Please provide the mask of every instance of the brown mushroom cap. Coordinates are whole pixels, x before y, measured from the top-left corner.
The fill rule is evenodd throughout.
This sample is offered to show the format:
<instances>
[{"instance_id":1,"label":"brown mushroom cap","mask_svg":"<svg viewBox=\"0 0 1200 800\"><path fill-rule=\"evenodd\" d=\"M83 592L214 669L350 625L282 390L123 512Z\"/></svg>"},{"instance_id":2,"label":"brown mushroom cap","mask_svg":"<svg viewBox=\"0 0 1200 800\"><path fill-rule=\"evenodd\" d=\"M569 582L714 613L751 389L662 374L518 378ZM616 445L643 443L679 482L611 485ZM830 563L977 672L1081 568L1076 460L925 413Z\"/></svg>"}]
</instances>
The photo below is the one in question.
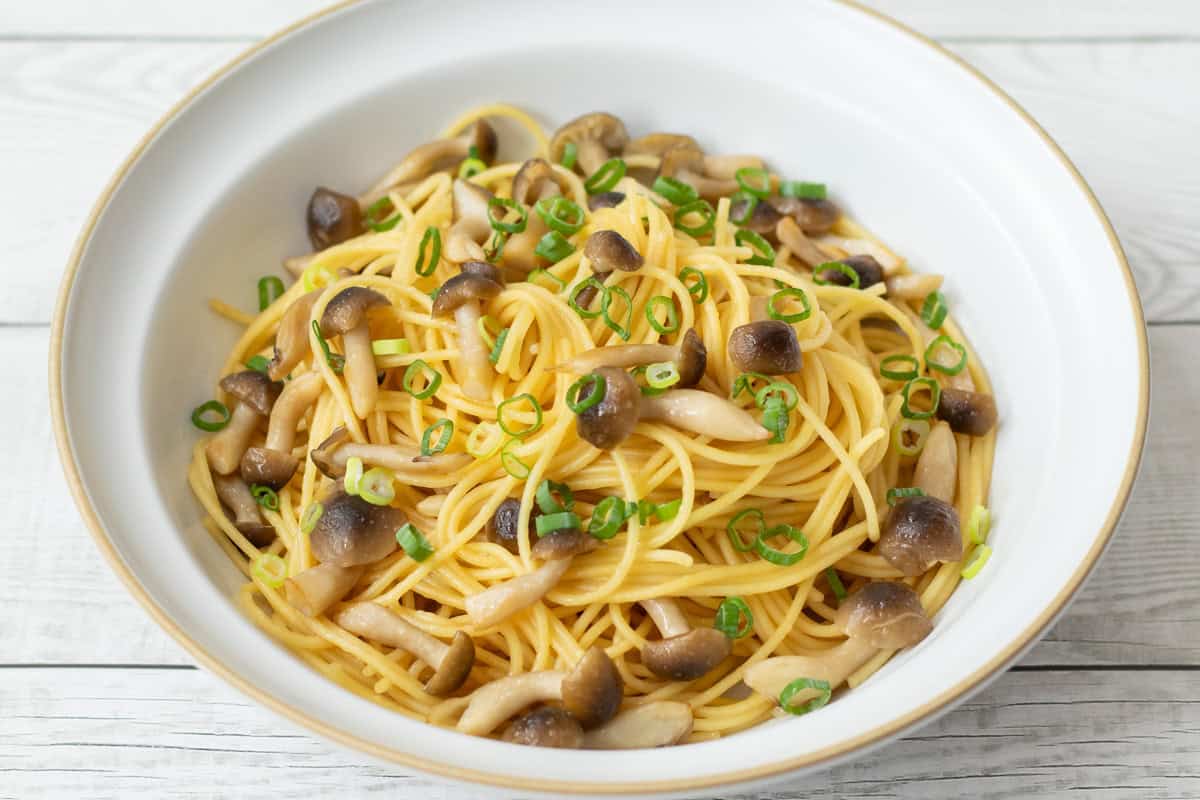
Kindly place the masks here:
<instances>
[{"instance_id":1,"label":"brown mushroom cap","mask_svg":"<svg viewBox=\"0 0 1200 800\"><path fill-rule=\"evenodd\" d=\"M975 436L982 436L988 433L997 422L998 414L994 399L990 394L949 388L943 388L937 411L937 417L947 422L954 432Z\"/></svg>"},{"instance_id":2,"label":"brown mushroom cap","mask_svg":"<svg viewBox=\"0 0 1200 800\"><path fill-rule=\"evenodd\" d=\"M590 261L593 271L597 273L609 273L615 270L636 271L644 264L644 259L635 247L617 231L605 229L593 232L588 238L584 247L584 254Z\"/></svg>"},{"instance_id":3,"label":"brown mushroom cap","mask_svg":"<svg viewBox=\"0 0 1200 800\"><path fill-rule=\"evenodd\" d=\"M707 350L698 333L693 329L689 329L685 334L679 345L679 351L676 357L675 361L680 377L676 388L687 388L695 386L704 376L707 365Z\"/></svg>"},{"instance_id":4,"label":"brown mushroom cap","mask_svg":"<svg viewBox=\"0 0 1200 800\"><path fill-rule=\"evenodd\" d=\"M878 553L907 577L921 575L933 562L953 562L962 559L962 540L958 512L953 506L937 498L928 496L911 496L900 499L889 513L877 545Z\"/></svg>"},{"instance_id":5,"label":"brown mushroom cap","mask_svg":"<svg viewBox=\"0 0 1200 800\"><path fill-rule=\"evenodd\" d=\"M283 387L281 382L272 381L264 374L255 370L245 370L240 372L230 374L221 379L220 384L221 390L231 395L242 403L247 405L263 416L268 416Z\"/></svg>"},{"instance_id":6,"label":"brown mushroom cap","mask_svg":"<svg viewBox=\"0 0 1200 800\"><path fill-rule=\"evenodd\" d=\"M609 191L590 196L588 200L588 210L595 211L602 208L614 208L624 201L626 195L622 192L616 191Z\"/></svg>"},{"instance_id":7,"label":"brown mushroom cap","mask_svg":"<svg viewBox=\"0 0 1200 800\"><path fill-rule=\"evenodd\" d=\"M541 158L533 158L524 162L513 178L511 193L512 199L526 206L531 205L539 199L550 194L562 194L557 174L549 162ZM552 185L553 191L549 193L547 184Z\"/></svg>"},{"instance_id":8,"label":"brown mushroom cap","mask_svg":"<svg viewBox=\"0 0 1200 800\"><path fill-rule=\"evenodd\" d=\"M586 729L608 722L617 712L623 695L623 685L615 666L603 649L593 645L585 653L574 669L563 678L561 686L562 701L565 709Z\"/></svg>"},{"instance_id":9,"label":"brown mushroom cap","mask_svg":"<svg viewBox=\"0 0 1200 800\"><path fill-rule=\"evenodd\" d=\"M759 320L735 328L731 333L728 346L730 356L736 366L743 371L774 375L798 372L802 366L802 353L794 327L781 320Z\"/></svg>"},{"instance_id":10,"label":"brown mushroom cap","mask_svg":"<svg viewBox=\"0 0 1200 800\"><path fill-rule=\"evenodd\" d=\"M612 449L627 438L636 426L640 410L641 392L633 378L624 370L613 367L601 367L590 373L602 376L605 380L604 395L600 401L577 415L577 433L594 446L603 449ZM596 388L594 384L589 384L586 389L587 393L578 399L582 401L588 399Z\"/></svg>"},{"instance_id":11,"label":"brown mushroom cap","mask_svg":"<svg viewBox=\"0 0 1200 800\"><path fill-rule=\"evenodd\" d=\"M828 232L840 217L840 210L830 200L818 200L788 197L775 197L770 200L771 204L782 214L792 217L805 234L820 234Z\"/></svg>"},{"instance_id":12,"label":"brown mushroom cap","mask_svg":"<svg viewBox=\"0 0 1200 800\"><path fill-rule=\"evenodd\" d=\"M696 628L684 634L660 640L647 642L642 649L642 663L655 675L672 680L689 681L701 677L730 655L732 648L731 640L716 628Z\"/></svg>"},{"instance_id":13,"label":"brown mushroom cap","mask_svg":"<svg viewBox=\"0 0 1200 800\"><path fill-rule=\"evenodd\" d=\"M699 147L692 144L684 144L669 148L661 153L661 158L658 175L672 177L682 171L692 172L703 175L705 171L704 156L703 152Z\"/></svg>"},{"instance_id":14,"label":"brown mushroom cap","mask_svg":"<svg viewBox=\"0 0 1200 800\"><path fill-rule=\"evenodd\" d=\"M768 238L774 239L776 227L782 216L778 210L767 200L759 200L754 205L750 213L750 218L744 222L742 226ZM729 213L730 219L743 219L746 213L746 208L753 200L749 198L739 198L731 204Z\"/></svg>"},{"instance_id":15,"label":"brown mushroom cap","mask_svg":"<svg viewBox=\"0 0 1200 800\"><path fill-rule=\"evenodd\" d=\"M357 496L343 493L339 491L324 501L324 510L310 536L311 550L318 561L347 567L375 562L392 553L397 547L395 533L407 520L406 515L398 509L387 506L376 506Z\"/></svg>"},{"instance_id":16,"label":"brown mushroom cap","mask_svg":"<svg viewBox=\"0 0 1200 800\"><path fill-rule=\"evenodd\" d=\"M364 233L365 228L357 199L323 187L318 187L311 196L307 207L306 218L308 235L315 250L322 250Z\"/></svg>"},{"instance_id":17,"label":"brown mushroom cap","mask_svg":"<svg viewBox=\"0 0 1200 800\"><path fill-rule=\"evenodd\" d=\"M288 453L261 447L251 447L246 450L240 461L240 472L242 477L248 484L266 486L274 490L279 490L290 481L299 464L298 459Z\"/></svg>"},{"instance_id":18,"label":"brown mushroom cap","mask_svg":"<svg viewBox=\"0 0 1200 800\"><path fill-rule=\"evenodd\" d=\"M485 527L485 540L501 545L511 552L516 553L518 549L518 540L519 520L521 504L517 498L508 498L502 501ZM539 510L535 505L530 516L530 528Z\"/></svg>"},{"instance_id":19,"label":"brown mushroom cap","mask_svg":"<svg viewBox=\"0 0 1200 800\"><path fill-rule=\"evenodd\" d=\"M456 632L433 676L425 683L425 691L434 696L445 696L457 690L467 679L475 661L476 652L474 643L471 637L461 630Z\"/></svg>"},{"instance_id":20,"label":"brown mushroom cap","mask_svg":"<svg viewBox=\"0 0 1200 800\"><path fill-rule=\"evenodd\" d=\"M647 154L660 156L668 150L677 147L686 147L699 150L699 145L693 137L687 135L665 132L654 132L628 142L624 149L624 154L629 155Z\"/></svg>"},{"instance_id":21,"label":"brown mushroom cap","mask_svg":"<svg viewBox=\"0 0 1200 800\"><path fill-rule=\"evenodd\" d=\"M479 158L486 163L491 163L496 157L498 146L498 137L493 127L484 119L479 119L474 124L471 130L463 133L470 133L470 146L474 146L477 150Z\"/></svg>"},{"instance_id":22,"label":"brown mushroom cap","mask_svg":"<svg viewBox=\"0 0 1200 800\"><path fill-rule=\"evenodd\" d=\"M309 455L313 463L322 473L328 477L336 479L344 476L345 468L336 464L332 458L333 453L339 447L350 439L349 432L345 426L340 426L331 432L329 436L316 447L310 450Z\"/></svg>"},{"instance_id":23,"label":"brown mushroom cap","mask_svg":"<svg viewBox=\"0 0 1200 800\"><path fill-rule=\"evenodd\" d=\"M850 268L859 278L859 288L864 289L884 281L884 272L882 267L874 257L869 255L857 255L842 259L840 263ZM842 286L849 286L853 284L850 277L835 269L827 269L819 273L813 273L829 283Z\"/></svg>"},{"instance_id":24,"label":"brown mushroom cap","mask_svg":"<svg viewBox=\"0 0 1200 800\"><path fill-rule=\"evenodd\" d=\"M436 317L447 316L465 303L494 298L503 290L503 286L499 283L475 272L463 272L448 279L438 291L432 305L432 315Z\"/></svg>"},{"instance_id":25,"label":"brown mushroom cap","mask_svg":"<svg viewBox=\"0 0 1200 800\"><path fill-rule=\"evenodd\" d=\"M595 549L598 545L598 540L577 528L569 528L556 531L543 535L535 541L531 548L531 553L535 559L550 561L572 557Z\"/></svg>"},{"instance_id":26,"label":"brown mushroom cap","mask_svg":"<svg viewBox=\"0 0 1200 800\"><path fill-rule=\"evenodd\" d=\"M365 320L367 311L372 308L391 305L390 301L383 294L363 286L353 286L342 290L329 301L324 310L320 323L322 335L328 337L345 333L353 329Z\"/></svg>"},{"instance_id":27,"label":"brown mushroom cap","mask_svg":"<svg viewBox=\"0 0 1200 800\"><path fill-rule=\"evenodd\" d=\"M583 142L593 141L597 142L610 152L621 150L628 141L628 134L622 121L611 114L604 112L593 112L576 118L566 123L556 131L550 143L550 157L556 163L560 163L567 143L572 142L578 146Z\"/></svg>"},{"instance_id":28,"label":"brown mushroom cap","mask_svg":"<svg viewBox=\"0 0 1200 800\"><path fill-rule=\"evenodd\" d=\"M835 614L834 623L850 636L864 641L872 647L891 650L911 646L926 637L933 627L916 592L902 582L874 581L867 584L844 600Z\"/></svg>"},{"instance_id":29,"label":"brown mushroom cap","mask_svg":"<svg viewBox=\"0 0 1200 800\"><path fill-rule=\"evenodd\" d=\"M463 263L460 268L461 272L476 275L490 280L503 286L505 282L501 271L495 266L487 262L471 260Z\"/></svg>"},{"instance_id":30,"label":"brown mushroom cap","mask_svg":"<svg viewBox=\"0 0 1200 800\"><path fill-rule=\"evenodd\" d=\"M583 742L583 729L577 720L565 710L554 706L541 706L524 713L510 724L501 737L503 741L519 744L533 746L576 749L581 747Z\"/></svg>"}]
</instances>

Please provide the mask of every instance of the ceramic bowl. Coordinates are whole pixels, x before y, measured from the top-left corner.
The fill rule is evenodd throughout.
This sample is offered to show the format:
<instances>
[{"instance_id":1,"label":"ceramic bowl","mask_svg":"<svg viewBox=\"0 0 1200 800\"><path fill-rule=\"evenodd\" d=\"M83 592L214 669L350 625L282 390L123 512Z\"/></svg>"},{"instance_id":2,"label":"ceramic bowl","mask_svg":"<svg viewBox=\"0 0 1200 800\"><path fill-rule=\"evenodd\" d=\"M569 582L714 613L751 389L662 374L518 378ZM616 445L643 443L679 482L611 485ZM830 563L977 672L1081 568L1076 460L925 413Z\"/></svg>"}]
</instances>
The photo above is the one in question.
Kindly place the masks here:
<instances>
[{"instance_id":1,"label":"ceramic bowl","mask_svg":"<svg viewBox=\"0 0 1200 800\"><path fill-rule=\"evenodd\" d=\"M690 794L733 789L818 768L846 758L943 712L1017 658L1059 614L1101 555L1135 476L1146 421L1148 372L1144 324L1131 275L1111 228L1086 185L1052 141L996 87L938 47L880 16L845 3L751 0L707 13L690 4L613 0L592 4L415 0L350 4L316 16L252 49L174 108L124 164L88 222L64 280L52 348L52 402L63 459L79 505L102 551L139 601L200 663L257 701L330 740L404 767L526 795ZM1002 417L992 491L994 556L978 578L963 584L938 616L933 635L819 713L765 724L719 741L620 754L580 751L541 752L424 725L355 697L306 667L242 616L230 598L241 578L207 534L183 476L194 437L186 417L206 397L236 331L210 314L206 297L254 298L257 277L277 270L282 256L306 251L302 212L313 186L367 187L383 169L469 107L499 100L522 106L551 127L588 110L609 109L637 132L664 129L691 132L711 151L760 153L782 173L828 182L837 201L920 269L945 274L952 309L991 372Z\"/></svg>"}]
</instances>

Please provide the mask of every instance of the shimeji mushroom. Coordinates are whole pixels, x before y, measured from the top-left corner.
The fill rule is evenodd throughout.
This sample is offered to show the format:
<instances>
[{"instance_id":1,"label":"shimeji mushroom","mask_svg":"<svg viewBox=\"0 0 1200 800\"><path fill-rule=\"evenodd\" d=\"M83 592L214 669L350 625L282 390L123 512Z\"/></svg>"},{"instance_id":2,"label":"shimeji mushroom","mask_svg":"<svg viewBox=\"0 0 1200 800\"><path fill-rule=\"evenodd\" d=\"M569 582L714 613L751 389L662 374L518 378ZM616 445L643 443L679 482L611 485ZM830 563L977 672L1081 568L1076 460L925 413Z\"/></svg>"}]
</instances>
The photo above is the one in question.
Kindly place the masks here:
<instances>
[{"instance_id":1,"label":"shimeji mushroom","mask_svg":"<svg viewBox=\"0 0 1200 800\"><path fill-rule=\"evenodd\" d=\"M347 428L339 427L309 453L312 462L325 476L335 479L343 478L349 458L359 458L366 464L382 467L399 472L408 477L423 475L445 475L463 467L472 461L472 456L466 453L442 453L431 456L422 456L417 448L400 445L392 445L350 442Z\"/></svg>"},{"instance_id":2,"label":"shimeji mushroom","mask_svg":"<svg viewBox=\"0 0 1200 800\"><path fill-rule=\"evenodd\" d=\"M503 741L522 745L558 748L581 748L584 740L584 731L579 722L564 709L554 706L540 706L523 713L511 722L501 737Z\"/></svg>"},{"instance_id":3,"label":"shimeji mushroom","mask_svg":"<svg viewBox=\"0 0 1200 800\"><path fill-rule=\"evenodd\" d=\"M956 509L948 503L935 497L923 496L909 496L900 499L889 513L877 544L878 553L893 566L909 577L921 575L935 563L959 561L962 557L962 540L959 517Z\"/></svg>"},{"instance_id":4,"label":"shimeji mushroom","mask_svg":"<svg viewBox=\"0 0 1200 800\"><path fill-rule=\"evenodd\" d=\"M457 178L452 187L452 207L454 221L446 233L446 256L451 262L460 263L473 260L484 260L485 256L482 245L493 232L488 217L488 206L493 194L485 188Z\"/></svg>"},{"instance_id":5,"label":"shimeji mushroom","mask_svg":"<svg viewBox=\"0 0 1200 800\"><path fill-rule=\"evenodd\" d=\"M514 554L519 551L519 525L521 502L515 498L507 498L500 503L493 515L486 525L484 535L485 540L493 543L498 544ZM527 528L531 530L530 538L533 539L532 526L535 517L531 513L530 524ZM538 513L538 508L534 505L533 514Z\"/></svg>"},{"instance_id":6,"label":"shimeji mushroom","mask_svg":"<svg viewBox=\"0 0 1200 800\"><path fill-rule=\"evenodd\" d=\"M312 567L288 578L285 582L284 586L288 602L308 617L315 617L322 614L335 603L343 599L354 586L365 570L364 565L345 567L332 563L323 563Z\"/></svg>"},{"instance_id":7,"label":"shimeji mushroom","mask_svg":"<svg viewBox=\"0 0 1200 800\"><path fill-rule=\"evenodd\" d=\"M432 305L431 316L438 317L453 315L455 319L462 374L459 382L465 395L473 400L484 401L489 400L494 371L489 359L490 349L483 339L479 326L481 317L480 304L499 295L503 289L498 271L485 262L466 262L464 271L446 281L438 291Z\"/></svg>"},{"instance_id":8,"label":"shimeji mushroom","mask_svg":"<svg viewBox=\"0 0 1200 800\"><path fill-rule=\"evenodd\" d=\"M778 212L793 219L804 233L810 235L817 235L829 232L840 216L840 212L836 205L826 199L817 199L786 197L772 197L768 201Z\"/></svg>"},{"instance_id":9,"label":"shimeji mushroom","mask_svg":"<svg viewBox=\"0 0 1200 800\"><path fill-rule=\"evenodd\" d=\"M220 382L220 388L237 400L228 423L206 446L206 454L210 466L217 474L226 475L237 471L242 457L262 419L268 416L282 388L282 384L270 380L266 375L254 370L246 370L225 376Z\"/></svg>"},{"instance_id":10,"label":"shimeji mushroom","mask_svg":"<svg viewBox=\"0 0 1200 800\"><path fill-rule=\"evenodd\" d=\"M937 410L937 417L945 421L954 432L974 436L984 436L995 426L998 416L994 399L991 395L962 389L943 388Z\"/></svg>"},{"instance_id":11,"label":"shimeji mushroom","mask_svg":"<svg viewBox=\"0 0 1200 800\"><path fill-rule=\"evenodd\" d=\"M775 228L775 234L777 241L788 248L794 255L808 266L814 268L829 260L824 252L806 236L802 229L792 217L784 215L777 221Z\"/></svg>"},{"instance_id":12,"label":"shimeji mushroom","mask_svg":"<svg viewBox=\"0 0 1200 800\"><path fill-rule=\"evenodd\" d=\"M600 367L626 368L657 363L670 362L675 365L679 374L679 380L674 386L678 388L690 388L699 383L705 372L707 364L707 350L695 329L689 329L677 345L653 344L639 344L608 346L589 350L556 367L578 374L584 374Z\"/></svg>"},{"instance_id":13,"label":"shimeji mushroom","mask_svg":"<svg viewBox=\"0 0 1200 800\"><path fill-rule=\"evenodd\" d=\"M618 191L607 191L590 196L588 200L588 207L590 211L595 211L604 208L615 208L623 202L626 196L625 193Z\"/></svg>"},{"instance_id":14,"label":"shimeji mushroom","mask_svg":"<svg viewBox=\"0 0 1200 800\"><path fill-rule=\"evenodd\" d=\"M864 289L884 281L884 269L872 255L856 255L842 259L838 262L851 270L858 278L858 288ZM836 269L827 269L813 275L831 284L849 286L853 285L853 279L848 275Z\"/></svg>"},{"instance_id":15,"label":"shimeji mushroom","mask_svg":"<svg viewBox=\"0 0 1200 800\"><path fill-rule=\"evenodd\" d=\"M762 441L771 434L748 413L724 398L707 392L693 389L674 389L657 396L644 396L632 377L624 370L612 367L601 367L588 374L603 378L603 395L601 399L578 413L576 421L578 435L599 449L612 449L629 437L639 419L665 422L673 427L728 441ZM580 391L579 402L586 404L600 381L593 380Z\"/></svg>"},{"instance_id":16,"label":"shimeji mushroom","mask_svg":"<svg viewBox=\"0 0 1200 800\"><path fill-rule=\"evenodd\" d=\"M473 146L481 160L490 163L495 157L498 143L496 133L489 123L480 118L456 137L448 139L439 139L421 145L409 152L399 164L373 187L361 201L368 205L384 195L393 187L423 179L437 171L449 168L468 157Z\"/></svg>"},{"instance_id":17,"label":"shimeji mushroom","mask_svg":"<svg viewBox=\"0 0 1200 800\"><path fill-rule=\"evenodd\" d=\"M295 366L301 362L310 352L309 336L311 331L310 319L313 307L322 291L316 290L305 294L294 300L281 317L275 337L272 359L268 362L267 375L273 380L283 380Z\"/></svg>"},{"instance_id":18,"label":"shimeji mushroom","mask_svg":"<svg viewBox=\"0 0 1200 800\"><path fill-rule=\"evenodd\" d=\"M592 269L595 280L603 284L615 270L628 271L637 271L644 265L644 259L635 247L617 231L604 229L591 233L584 245L584 254ZM589 307L597 292L596 286L589 285L580 290L576 296L576 303L583 308Z\"/></svg>"},{"instance_id":19,"label":"shimeji mushroom","mask_svg":"<svg viewBox=\"0 0 1200 800\"><path fill-rule=\"evenodd\" d=\"M315 251L320 251L364 233L365 229L362 213L356 198L342 194L324 187L317 187L310 199L307 207L306 218L308 235Z\"/></svg>"},{"instance_id":20,"label":"shimeji mushroom","mask_svg":"<svg viewBox=\"0 0 1200 800\"><path fill-rule=\"evenodd\" d=\"M734 194L738 191L739 186L731 171L719 170L723 176L719 177L709 171L710 165L703 152L698 148L684 145L671 148L662 153L659 169L659 176L675 178L692 186L703 197L711 199Z\"/></svg>"},{"instance_id":21,"label":"shimeji mushroom","mask_svg":"<svg viewBox=\"0 0 1200 800\"><path fill-rule=\"evenodd\" d=\"M753 665L745 673L744 680L752 689L768 697L777 698L790 683L801 678L827 682L831 689L836 688L880 650L895 650L913 645L925 638L932 629L932 624L925 612L915 591L904 584L892 582L870 582L844 600L837 610L834 623L848 637L844 642L822 652L799 656L776 656ZM791 703L801 703L814 696L814 690L799 691L792 699Z\"/></svg>"},{"instance_id":22,"label":"shimeji mushroom","mask_svg":"<svg viewBox=\"0 0 1200 800\"><path fill-rule=\"evenodd\" d=\"M736 328L731 332L728 344L729 355L735 365L743 371L772 375L780 375L798 372L802 368L803 358L798 338L792 325L781 320L766 319L754 321Z\"/></svg>"},{"instance_id":23,"label":"shimeji mushroom","mask_svg":"<svg viewBox=\"0 0 1200 800\"><path fill-rule=\"evenodd\" d=\"M916 299L921 300L940 288L943 282L943 276L931 273L908 273L910 274L897 275L886 278L885 283L887 296L894 299L909 300Z\"/></svg>"},{"instance_id":24,"label":"shimeji mushroom","mask_svg":"<svg viewBox=\"0 0 1200 800\"><path fill-rule=\"evenodd\" d=\"M783 215L768 201L757 200L751 196L740 196L731 203L729 214L730 218L736 220L745 220L741 225L771 240L778 241L776 234L776 228ZM745 217L749 211L749 218Z\"/></svg>"},{"instance_id":25,"label":"shimeji mushroom","mask_svg":"<svg viewBox=\"0 0 1200 800\"><path fill-rule=\"evenodd\" d=\"M396 531L407 522L407 517L401 510L387 506L376 506L357 496L337 491L323 501L324 509L310 535L310 544L313 555L320 562L349 567L373 563L389 555L397 548Z\"/></svg>"},{"instance_id":26,"label":"shimeji mushroom","mask_svg":"<svg viewBox=\"0 0 1200 800\"><path fill-rule=\"evenodd\" d=\"M275 529L263 520L259 507L248 486L239 476L214 474L213 482L218 498L225 507L234 513L233 525L253 544L259 547L269 544L275 537Z\"/></svg>"},{"instance_id":27,"label":"shimeji mushroom","mask_svg":"<svg viewBox=\"0 0 1200 800\"><path fill-rule=\"evenodd\" d=\"M531 207L540 199L563 194L563 187L553 167L545 159L535 158L526 161L514 176L511 193L512 199L523 206ZM538 213L527 213L525 230L510 235L500 254L504 266L526 275L540 264L536 249L543 236L550 230Z\"/></svg>"},{"instance_id":28,"label":"shimeji mushroom","mask_svg":"<svg viewBox=\"0 0 1200 800\"><path fill-rule=\"evenodd\" d=\"M449 645L409 623L398 614L373 602L363 602L350 605L334 613L333 621L344 629L355 634L410 653L434 669L434 673L425 684L425 691L432 696L445 696L457 690L466 680L474 663L476 651L472 638L462 631L457 631Z\"/></svg>"},{"instance_id":29,"label":"shimeji mushroom","mask_svg":"<svg viewBox=\"0 0 1200 800\"><path fill-rule=\"evenodd\" d=\"M550 143L550 158L556 163L561 163L567 143L575 144L577 163L585 175L592 175L615 153L620 152L628 141L628 134L622 121L613 115L603 112L593 112L569 121L557 130Z\"/></svg>"},{"instance_id":30,"label":"shimeji mushroom","mask_svg":"<svg viewBox=\"0 0 1200 800\"><path fill-rule=\"evenodd\" d=\"M677 744L691 732L693 724L693 714L689 704L673 701L653 701L632 707L619 713L611 720L586 732L583 737L582 748L587 749L629 749L652 748Z\"/></svg>"},{"instance_id":31,"label":"shimeji mushroom","mask_svg":"<svg viewBox=\"0 0 1200 800\"><path fill-rule=\"evenodd\" d=\"M287 484L294 474L300 460L291 454L297 426L308 409L316 400L325 385L319 373L309 372L287 383L273 406L269 419L266 440L263 447L249 447L240 460L240 473L247 483L267 486L276 490Z\"/></svg>"},{"instance_id":32,"label":"shimeji mushroom","mask_svg":"<svg viewBox=\"0 0 1200 800\"><path fill-rule=\"evenodd\" d=\"M732 651L732 642L725 634L714 628L692 628L675 600L668 598L641 600L640 605L653 620L662 638L645 644L641 651L642 662L652 673L662 678L681 681L689 681L701 677L726 659Z\"/></svg>"},{"instance_id":33,"label":"shimeji mushroom","mask_svg":"<svg viewBox=\"0 0 1200 800\"><path fill-rule=\"evenodd\" d=\"M330 300L326 306L320 322L321 333L326 339L341 334L345 361L344 372L353 410L357 417L366 418L374 408L378 395L377 372L368 321L369 309L392 305L385 296L371 289L359 286L353 286L342 290Z\"/></svg>"},{"instance_id":34,"label":"shimeji mushroom","mask_svg":"<svg viewBox=\"0 0 1200 800\"><path fill-rule=\"evenodd\" d=\"M926 440L915 467L913 479L913 486L922 490L926 495L937 498L952 505L957 481L957 444L950 426L944 422L938 422L933 427Z\"/></svg>"},{"instance_id":35,"label":"shimeji mushroom","mask_svg":"<svg viewBox=\"0 0 1200 800\"><path fill-rule=\"evenodd\" d=\"M556 701L585 728L601 725L615 716L620 704L623 691L620 677L611 661L600 647L591 647L571 671L551 670L511 675L486 684L471 694L468 704L456 726L460 732L475 735L487 735L522 710L536 704Z\"/></svg>"}]
</instances>

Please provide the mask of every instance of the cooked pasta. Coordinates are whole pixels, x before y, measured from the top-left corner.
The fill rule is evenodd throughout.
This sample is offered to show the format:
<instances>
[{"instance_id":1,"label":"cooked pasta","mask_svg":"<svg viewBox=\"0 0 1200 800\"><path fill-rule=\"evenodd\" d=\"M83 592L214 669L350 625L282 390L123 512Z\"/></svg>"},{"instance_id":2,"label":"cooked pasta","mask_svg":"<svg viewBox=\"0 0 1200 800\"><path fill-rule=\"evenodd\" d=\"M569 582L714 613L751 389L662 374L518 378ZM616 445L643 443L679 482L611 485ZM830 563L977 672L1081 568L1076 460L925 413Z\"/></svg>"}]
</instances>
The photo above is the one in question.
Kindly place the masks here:
<instances>
[{"instance_id":1,"label":"cooked pasta","mask_svg":"<svg viewBox=\"0 0 1200 800\"><path fill-rule=\"evenodd\" d=\"M254 317L214 300L213 309L244 329L222 369L218 398L195 410L192 421L215 435L197 444L187 476L214 538L248 579L236 599L251 619L315 669L352 692L419 720L527 744L576 747L638 747L705 740L735 733L779 713L806 713L868 678L899 648L919 642L961 578L983 567L996 416L986 373L947 311L939 276L920 274L827 199L822 184L782 180L756 157L706 155L692 137L659 133L632 140L611 114L587 114L550 136L517 109L495 104L462 116L438 139L419 147L360 198L318 188L307 211L313 254L287 259L294 283L264 278ZM496 162L495 117L508 117L528 130L535 150L524 162Z\"/></svg>"}]
</instances>

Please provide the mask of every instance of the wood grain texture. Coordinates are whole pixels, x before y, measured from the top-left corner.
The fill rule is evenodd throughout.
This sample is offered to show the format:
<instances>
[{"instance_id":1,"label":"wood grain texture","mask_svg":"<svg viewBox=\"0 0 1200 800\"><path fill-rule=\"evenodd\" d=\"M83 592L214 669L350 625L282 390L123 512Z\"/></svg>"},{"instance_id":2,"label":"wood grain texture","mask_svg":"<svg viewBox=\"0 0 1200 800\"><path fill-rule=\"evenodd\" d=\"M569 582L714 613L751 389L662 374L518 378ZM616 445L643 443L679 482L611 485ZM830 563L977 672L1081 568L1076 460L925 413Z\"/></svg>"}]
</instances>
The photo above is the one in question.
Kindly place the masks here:
<instances>
[{"instance_id":1,"label":"wood grain texture","mask_svg":"<svg viewBox=\"0 0 1200 800\"><path fill-rule=\"evenodd\" d=\"M258 798L285 789L288 799L353 797L375 793L426 800L481 800L493 796L471 788L446 787L397 767L377 766L306 736L241 698L203 672L191 670L0 669L0 727L5 745L0 763L0 798L89 797ZM1200 672L1117 672L1013 671L967 703L912 735L852 763L740 799L795 800L802 798L893 798L897 800L1003 799L1033 796L1101 800L1120 798L1195 798L1200 793Z\"/></svg>"}]
</instances>

